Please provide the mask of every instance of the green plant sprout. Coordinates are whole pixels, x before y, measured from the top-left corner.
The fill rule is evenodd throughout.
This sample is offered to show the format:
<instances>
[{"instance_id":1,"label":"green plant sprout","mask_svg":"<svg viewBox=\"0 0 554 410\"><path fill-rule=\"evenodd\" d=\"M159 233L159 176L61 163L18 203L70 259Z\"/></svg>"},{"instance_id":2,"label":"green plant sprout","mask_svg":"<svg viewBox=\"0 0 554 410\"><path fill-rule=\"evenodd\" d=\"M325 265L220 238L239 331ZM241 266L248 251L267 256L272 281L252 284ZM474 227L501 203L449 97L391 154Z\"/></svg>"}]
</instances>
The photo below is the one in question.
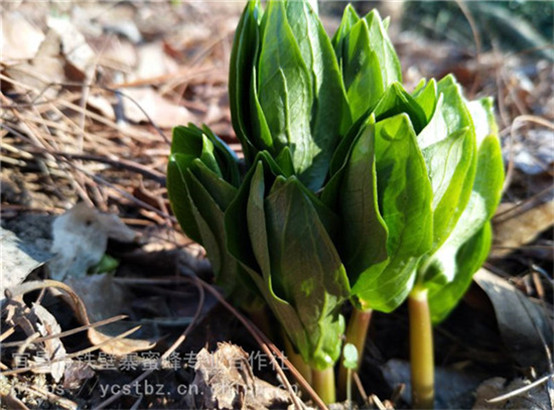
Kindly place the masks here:
<instances>
[{"instance_id":1,"label":"green plant sprout","mask_svg":"<svg viewBox=\"0 0 554 410\"><path fill-rule=\"evenodd\" d=\"M356 346L350 343L346 343L343 349L343 359L342 366L347 370L346 377L346 387L347 401L349 408L352 408L352 372L358 368L359 355Z\"/></svg>"},{"instance_id":2,"label":"green plant sprout","mask_svg":"<svg viewBox=\"0 0 554 410\"><path fill-rule=\"evenodd\" d=\"M172 208L185 234L205 247L214 269L216 281L232 301L256 316L266 305L281 325L288 355L325 402L336 402L334 366L341 354L341 337L346 336L345 358L339 371L338 394L348 395L349 372L359 368L372 311L390 312L409 299L413 407L432 408L434 399L432 325L445 318L460 300L489 251L491 238L490 220L499 201L504 174L491 99L467 102L453 76L421 82L412 93L402 87L400 63L386 32L387 24L375 10L362 18L348 5L336 34L330 40L318 18L316 2L268 0L264 11L258 0L247 3L236 30L230 62L229 93L233 126L245 153L242 162L206 126L175 127L168 170L168 191ZM354 308L347 327L340 309L349 300Z\"/></svg>"}]
</instances>

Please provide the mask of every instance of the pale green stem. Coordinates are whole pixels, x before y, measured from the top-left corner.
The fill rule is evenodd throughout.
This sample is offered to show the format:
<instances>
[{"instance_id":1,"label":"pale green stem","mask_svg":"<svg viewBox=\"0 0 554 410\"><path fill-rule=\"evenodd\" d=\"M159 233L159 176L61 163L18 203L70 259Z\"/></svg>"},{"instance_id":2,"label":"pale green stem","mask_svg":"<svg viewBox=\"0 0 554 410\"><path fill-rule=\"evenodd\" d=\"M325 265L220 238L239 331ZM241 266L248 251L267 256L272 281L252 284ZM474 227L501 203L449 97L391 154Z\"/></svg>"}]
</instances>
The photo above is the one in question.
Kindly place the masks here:
<instances>
[{"instance_id":1,"label":"pale green stem","mask_svg":"<svg viewBox=\"0 0 554 410\"><path fill-rule=\"evenodd\" d=\"M332 366L326 369L322 370L312 369L312 386L316 392L325 404L335 403L336 401L335 380L334 369Z\"/></svg>"},{"instance_id":2,"label":"pale green stem","mask_svg":"<svg viewBox=\"0 0 554 410\"><path fill-rule=\"evenodd\" d=\"M291 363L299 372L304 378L308 384L312 385L312 370L310 366L303 360L300 354L295 351L289 339L282 328L282 335L284 342L285 346L285 350L287 358Z\"/></svg>"},{"instance_id":3,"label":"pale green stem","mask_svg":"<svg viewBox=\"0 0 554 410\"><path fill-rule=\"evenodd\" d=\"M372 309L361 310L354 307L350 318L348 324L346 332L346 343L350 343L354 345L358 352L358 360L357 371L359 371L362 360L367 335L370 324L372 313ZM339 372L338 388L339 392L339 399L344 400L347 394L347 370L341 361Z\"/></svg>"},{"instance_id":4,"label":"pale green stem","mask_svg":"<svg viewBox=\"0 0 554 410\"><path fill-rule=\"evenodd\" d=\"M347 378L346 382L347 396L347 404L349 409L352 409L352 371L351 369L347 369Z\"/></svg>"},{"instance_id":5,"label":"pale green stem","mask_svg":"<svg viewBox=\"0 0 554 410\"><path fill-rule=\"evenodd\" d=\"M434 366L433 343L432 327L428 302L427 290L416 286L410 294L408 300L410 324L410 350L411 372L412 398L412 408L417 409L432 409L434 406Z\"/></svg>"}]
</instances>

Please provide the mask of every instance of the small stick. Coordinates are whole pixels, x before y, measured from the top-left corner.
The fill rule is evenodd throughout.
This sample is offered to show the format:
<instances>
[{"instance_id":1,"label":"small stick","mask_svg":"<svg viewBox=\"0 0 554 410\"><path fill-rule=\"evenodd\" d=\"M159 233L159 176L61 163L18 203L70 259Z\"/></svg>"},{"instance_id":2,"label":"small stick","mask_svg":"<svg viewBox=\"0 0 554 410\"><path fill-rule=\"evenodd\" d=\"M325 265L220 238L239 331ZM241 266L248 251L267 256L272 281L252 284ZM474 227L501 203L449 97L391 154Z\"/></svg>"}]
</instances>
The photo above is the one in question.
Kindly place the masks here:
<instances>
[{"instance_id":1,"label":"small stick","mask_svg":"<svg viewBox=\"0 0 554 410\"><path fill-rule=\"evenodd\" d=\"M124 315L119 315L111 318L99 321L89 325L86 325L62 332L38 338L32 341L33 343L37 343L45 341L52 339L66 337L80 332L92 328L100 327L101 326L125 319L128 316ZM24 341L17 341L13 342L5 343L3 345L4 348L11 347L16 347L26 342Z\"/></svg>"},{"instance_id":2,"label":"small stick","mask_svg":"<svg viewBox=\"0 0 554 410\"><path fill-rule=\"evenodd\" d=\"M49 366L53 363L59 362L74 358L94 351L99 350L103 346L116 340L122 339L135 332L142 327L139 325L128 330L112 338L106 340L102 342L90 347L77 352L72 353L64 356L56 358L47 362L42 363L32 366L10 370L0 372L0 375L4 376L18 374Z\"/></svg>"},{"instance_id":3,"label":"small stick","mask_svg":"<svg viewBox=\"0 0 554 410\"><path fill-rule=\"evenodd\" d=\"M550 378L554 378L554 374L550 374L536 380L528 385L521 387L510 392L496 397L491 399L485 400L489 403L495 403L500 402L519 395L540 385L544 383L550 379Z\"/></svg>"}]
</instances>

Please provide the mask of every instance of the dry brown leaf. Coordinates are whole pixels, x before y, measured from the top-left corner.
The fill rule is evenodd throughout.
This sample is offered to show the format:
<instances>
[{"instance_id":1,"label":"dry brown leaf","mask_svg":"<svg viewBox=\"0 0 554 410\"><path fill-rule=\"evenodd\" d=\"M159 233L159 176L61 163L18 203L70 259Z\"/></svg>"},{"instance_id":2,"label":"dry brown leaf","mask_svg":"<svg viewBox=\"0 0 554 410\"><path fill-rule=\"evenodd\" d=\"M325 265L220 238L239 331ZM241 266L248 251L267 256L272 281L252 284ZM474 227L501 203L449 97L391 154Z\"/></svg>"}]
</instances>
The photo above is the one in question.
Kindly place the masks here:
<instances>
[{"instance_id":1,"label":"dry brown leaf","mask_svg":"<svg viewBox=\"0 0 554 410\"><path fill-rule=\"evenodd\" d=\"M4 290L19 284L34 270L40 266L50 258L49 254L40 251L31 244L22 242L13 232L0 227L0 243L2 247L2 253L10 256L0 258L0 272L2 272L2 279L0 282L0 303L4 298Z\"/></svg>"},{"instance_id":2,"label":"dry brown leaf","mask_svg":"<svg viewBox=\"0 0 554 410\"><path fill-rule=\"evenodd\" d=\"M95 57L95 53L87 43L84 37L68 18L65 18L49 16L47 24L50 29L57 34L60 40L61 50L66 62L70 64L72 68L76 69L83 78L90 78L94 69ZM78 79L69 78L73 81Z\"/></svg>"},{"instance_id":3,"label":"dry brown leaf","mask_svg":"<svg viewBox=\"0 0 554 410\"><path fill-rule=\"evenodd\" d=\"M91 367L86 363L81 362L77 361L73 361L65 367L63 386L66 389L74 389L79 388L83 381L89 379L95 375L95 373Z\"/></svg>"},{"instance_id":4,"label":"dry brown leaf","mask_svg":"<svg viewBox=\"0 0 554 410\"><path fill-rule=\"evenodd\" d=\"M81 277L85 276L89 268L99 263L106 250L108 237L123 242L133 242L137 236L135 232L129 228L115 214L105 214L83 203L79 203L62 215L56 218L52 226L53 230L53 242L50 250L55 256L49 261L48 266L51 278L58 280L62 280L68 277Z\"/></svg>"},{"instance_id":5,"label":"dry brown leaf","mask_svg":"<svg viewBox=\"0 0 554 410\"><path fill-rule=\"evenodd\" d=\"M132 72L138 63L138 54L135 45L130 42L130 41L116 37L111 37L104 40L100 52L99 61L105 65L119 67L125 72Z\"/></svg>"},{"instance_id":6,"label":"dry brown leaf","mask_svg":"<svg viewBox=\"0 0 554 410\"><path fill-rule=\"evenodd\" d=\"M42 337L61 333L61 328L56 319L48 310L41 305L34 303L31 311L36 319L36 327ZM38 365L62 358L66 355L65 347L59 338L55 338L44 341L44 356L36 356L33 361ZM64 374L66 362L62 360L43 366L41 366L32 371L39 373L50 373L55 381L59 382ZM68 364L72 360L67 360Z\"/></svg>"},{"instance_id":7,"label":"dry brown leaf","mask_svg":"<svg viewBox=\"0 0 554 410\"><path fill-rule=\"evenodd\" d=\"M3 14L2 21L2 35L0 38L0 50L2 50L2 60L5 62L14 59L14 60L31 59L35 56L41 44L45 37L41 30L29 22L21 13L15 11Z\"/></svg>"},{"instance_id":8,"label":"dry brown leaf","mask_svg":"<svg viewBox=\"0 0 554 410\"><path fill-rule=\"evenodd\" d=\"M87 104L91 107L99 111L103 116L112 120L116 119L113 106L111 102L105 96L98 94L90 94L87 100Z\"/></svg>"},{"instance_id":9,"label":"dry brown leaf","mask_svg":"<svg viewBox=\"0 0 554 410\"><path fill-rule=\"evenodd\" d=\"M522 212L508 219L494 224L494 242L495 248L491 254L491 257L500 258L508 254L521 246L531 242L544 231L550 228L554 225L554 201L549 201ZM503 204L499 209L499 214L504 210L512 209L516 204Z\"/></svg>"},{"instance_id":10,"label":"dry brown leaf","mask_svg":"<svg viewBox=\"0 0 554 410\"><path fill-rule=\"evenodd\" d=\"M483 268L475 274L474 279L481 289L485 292L492 303L502 339L514 358L521 366L528 367L534 366L540 372L545 371L548 361L546 356L545 345L550 346L552 342L552 335L551 320L547 317L542 307L534 303L506 280Z\"/></svg>"},{"instance_id":11,"label":"dry brown leaf","mask_svg":"<svg viewBox=\"0 0 554 410\"><path fill-rule=\"evenodd\" d=\"M29 87L37 89L40 92L47 98L54 98L57 94L59 89L49 86L53 83L59 83L65 81L64 65L64 61L60 54L61 41L59 37L53 30L49 30L34 57L31 61L12 65L6 68L6 74L15 81L22 83Z\"/></svg>"},{"instance_id":12,"label":"dry brown leaf","mask_svg":"<svg viewBox=\"0 0 554 410\"><path fill-rule=\"evenodd\" d=\"M86 306L78 294L69 286L64 283L52 280L26 282L11 289L14 301L26 293L42 289L48 289L61 296L69 305L76 316L78 321L84 325L90 325L91 321L88 314ZM108 334L105 326L98 329L93 328L89 328L86 334L93 345L100 345L99 348L106 353L117 356L121 356L138 351L147 350L153 347L155 343L148 340L134 339L127 338L113 339L116 335ZM114 303L112 300L103 303Z\"/></svg>"},{"instance_id":13,"label":"dry brown leaf","mask_svg":"<svg viewBox=\"0 0 554 410\"><path fill-rule=\"evenodd\" d=\"M138 48L138 54L139 64L134 74L129 79L129 81L144 79L154 78L177 72L179 68L178 64L167 55L164 52L163 44L159 41L143 45Z\"/></svg>"},{"instance_id":14,"label":"dry brown leaf","mask_svg":"<svg viewBox=\"0 0 554 410\"><path fill-rule=\"evenodd\" d=\"M126 118L136 123L149 121L148 117L157 125L163 128L170 128L179 124L185 124L193 120L193 116L185 107L177 105L162 97L153 89L149 87L142 87L140 88L129 88L125 89L124 94L130 97L133 101L126 99L124 100L125 114Z\"/></svg>"},{"instance_id":15,"label":"dry brown leaf","mask_svg":"<svg viewBox=\"0 0 554 410\"><path fill-rule=\"evenodd\" d=\"M198 387L199 395L188 395L186 399L187 405L193 408L227 409L240 408L262 409L271 408L284 408L291 404L289 395L287 391L276 387L254 376L248 360L248 354L238 346L228 343L219 343L217 350L213 353L209 353L206 349L202 349L197 355L195 367L195 378L191 384Z\"/></svg>"}]
</instances>

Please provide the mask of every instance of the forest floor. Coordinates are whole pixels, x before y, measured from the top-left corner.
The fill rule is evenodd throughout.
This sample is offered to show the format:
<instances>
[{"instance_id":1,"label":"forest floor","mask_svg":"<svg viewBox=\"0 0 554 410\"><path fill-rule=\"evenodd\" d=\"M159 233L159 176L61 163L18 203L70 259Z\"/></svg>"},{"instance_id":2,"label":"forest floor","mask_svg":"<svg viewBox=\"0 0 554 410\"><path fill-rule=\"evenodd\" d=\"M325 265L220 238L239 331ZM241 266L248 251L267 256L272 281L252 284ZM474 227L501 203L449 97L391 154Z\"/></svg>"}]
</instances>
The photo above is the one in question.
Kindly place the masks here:
<instances>
[{"instance_id":1,"label":"forest floor","mask_svg":"<svg viewBox=\"0 0 554 410\"><path fill-rule=\"evenodd\" d=\"M0 391L3 408L225 408L285 408L293 403L273 360L283 365L283 356L263 350L269 345L255 341L252 326L218 294L204 250L183 234L170 210L164 183L172 126L189 123L206 124L240 154L240 148L231 125L227 89L228 65L232 40L243 2L22 2L3 2L0 114L2 319L0 337ZM503 201L494 219L495 240L489 260L477 274L468 294L447 320L435 328L437 379L437 408L552 408L554 400L552 345L553 252L554 74L552 60L530 50L503 51L428 39L416 33L395 29L391 34L403 65L405 86L411 90L422 77L437 78L454 72L469 99L494 96L507 176ZM375 313L354 393L359 408L409 408L409 358L407 309L403 306L390 315ZM339 17L330 14L324 21L331 31L338 23ZM315 404L309 395L299 394L307 407ZM285 376L297 390L295 378L285 367ZM248 371L239 372L233 364L239 360ZM218 393L219 405L205 400ZM391 29L402 15L393 13ZM508 393L507 399L489 401ZM250 394L254 385L259 394ZM87 274L93 266L97 274Z\"/></svg>"}]
</instances>

